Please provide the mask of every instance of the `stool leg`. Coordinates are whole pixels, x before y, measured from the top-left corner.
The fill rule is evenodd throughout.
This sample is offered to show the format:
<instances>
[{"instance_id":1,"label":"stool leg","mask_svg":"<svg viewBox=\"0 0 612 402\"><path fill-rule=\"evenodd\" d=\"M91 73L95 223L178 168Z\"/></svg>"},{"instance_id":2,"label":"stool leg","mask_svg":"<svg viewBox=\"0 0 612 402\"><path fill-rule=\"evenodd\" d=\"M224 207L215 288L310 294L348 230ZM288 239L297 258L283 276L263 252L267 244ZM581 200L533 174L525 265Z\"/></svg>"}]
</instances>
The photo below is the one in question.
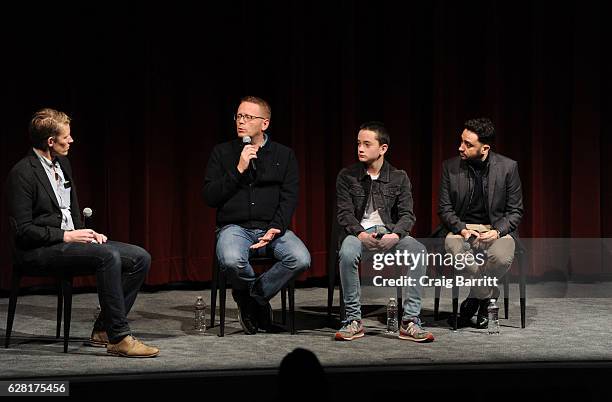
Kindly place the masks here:
<instances>
[{"instance_id":1,"label":"stool leg","mask_svg":"<svg viewBox=\"0 0 612 402\"><path fill-rule=\"evenodd\" d=\"M210 318L210 323L209 327L213 328L215 325L216 305L217 299L217 294L219 278L219 266L218 261L216 255L216 250L214 250L213 263L213 275L211 285L211 297L210 301L211 305Z\"/></svg>"},{"instance_id":2,"label":"stool leg","mask_svg":"<svg viewBox=\"0 0 612 402\"><path fill-rule=\"evenodd\" d=\"M336 257L333 258L334 263L328 266L328 289L327 300L327 316L328 320L331 319L331 315L333 306L333 297L335 288L336 280Z\"/></svg>"},{"instance_id":3,"label":"stool leg","mask_svg":"<svg viewBox=\"0 0 612 402\"><path fill-rule=\"evenodd\" d=\"M400 321L403 316L403 312L402 295L402 287L398 286L397 288L396 286L397 308L398 306L398 316Z\"/></svg>"},{"instance_id":4,"label":"stool leg","mask_svg":"<svg viewBox=\"0 0 612 402\"><path fill-rule=\"evenodd\" d=\"M439 311L441 292L441 286L435 286L434 289L434 321L440 320L439 319ZM438 267L434 260L432 267L432 271L434 274L437 279L440 275L442 268L443 267Z\"/></svg>"},{"instance_id":5,"label":"stool leg","mask_svg":"<svg viewBox=\"0 0 612 402\"><path fill-rule=\"evenodd\" d=\"M452 298L453 320L452 318L453 324L453 330L457 330L458 310L458 305L459 289L455 284L456 280L454 279L453 278L452 291Z\"/></svg>"},{"instance_id":6,"label":"stool leg","mask_svg":"<svg viewBox=\"0 0 612 402\"><path fill-rule=\"evenodd\" d=\"M289 284L289 300L290 322L290 331L292 335L296 335L295 322L295 284L294 280L291 280Z\"/></svg>"},{"instance_id":7,"label":"stool leg","mask_svg":"<svg viewBox=\"0 0 612 402\"><path fill-rule=\"evenodd\" d=\"M435 286L435 290L434 307L434 319L435 321L439 320L439 309L441 290L441 286Z\"/></svg>"},{"instance_id":8,"label":"stool leg","mask_svg":"<svg viewBox=\"0 0 612 402\"><path fill-rule=\"evenodd\" d=\"M339 289L340 305L340 321L343 322L344 322L345 318L345 306L343 298L343 292L342 287L341 285Z\"/></svg>"},{"instance_id":9,"label":"stool leg","mask_svg":"<svg viewBox=\"0 0 612 402\"><path fill-rule=\"evenodd\" d=\"M282 317L282 325L286 325L287 323L287 289L286 287L281 289L281 303L282 311L281 309Z\"/></svg>"},{"instance_id":10,"label":"stool leg","mask_svg":"<svg viewBox=\"0 0 612 402\"><path fill-rule=\"evenodd\" d=\"M57 299L57 307L56 330L56 339L60 338L62 318L63 308L63 297L62 284L61 280L59 280L57 286L57 290L58 294Z\"/></svg>"},{"instance_id":11,"label":"stool leg","mask_svg":"<svg viewBox=\"0 0 612 402\"><path fill-rule=\"evenodd\" d=\"M225 324L226 304L226 281L225 272L219 270L218 274L218 278L220 305L220 324L219 337L224 337Z\"/></svg>"},{"instance_id":12,"label":"stool leg","mask_svg":"<svg viewBox=\"0 0 612 402\"><path fill-rule=\"evenodd\" d=\"M68 349L68 344L70 328L71 320L72 296L72 278L73 277L69 276L62 279L62 292L64 296L64 353L67 353Z\"/></svg>"},{"instance_id":13,"label":"stool leg","mask_svg":"<svg viewBox=\"0 0 612 402\"><path fill-rule=\"evenodd\" d=\"M9 307L8 311L6 332L5 339L5 348L8 348L10 340L14 318L15 314L20 281L21 277L18 273L14 271L12 275L12 280L11 291L9 301Z\"/></svg>"},{"instance_id":14,"label":"stool leg","mask_svg":"<svg viewBox=\"0 0 612 402\"><path fill-rule=\"evenodd\" d=\"M526 271L527 269L526 264L526 260L525 255L521 253L519 256L520 282L519 286L520 292L520 299L521 321L521 328L525 328L526 316Z\"/></svg>"},{"instance_id":15,"label":"stool leg","mask_svg":"<svg viewBox=\"0 0 612 402\"><path fill-rule=\"evenodd\" d=\"M504 277L504 284L503 288L504 298L504 318L508 320L509 302L509 273L505 273L507 274Z\"/></svg>"}]
</instances>

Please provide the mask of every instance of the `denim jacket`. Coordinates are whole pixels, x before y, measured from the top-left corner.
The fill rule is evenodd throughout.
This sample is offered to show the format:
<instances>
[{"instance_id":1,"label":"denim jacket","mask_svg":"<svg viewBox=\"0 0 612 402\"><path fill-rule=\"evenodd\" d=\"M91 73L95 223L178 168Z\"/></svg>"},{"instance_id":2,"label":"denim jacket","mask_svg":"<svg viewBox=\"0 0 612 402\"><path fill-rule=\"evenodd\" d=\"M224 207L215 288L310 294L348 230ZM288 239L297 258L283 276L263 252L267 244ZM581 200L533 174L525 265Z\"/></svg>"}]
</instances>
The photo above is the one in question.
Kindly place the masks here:
<instances>
[{"instance_id":1,"label":"denim jacket","mask_svg":"<svg viewBox=\"0 0 612 402\"><path fill-rule=\"evenodd\" d=\"M357 163L341 170L338 175L336 184L337 202L337 217L339 225L343 228L343 233L339 240L340 244L347 235L356 235L365 230L360 223L363 217L371 191L375 210L378 209L381 219L390 232L398 234L401 238L409 234L416 220L413 210L413 201L411 193L411 184L406 172L395 168L385 160L377 180L372 180L367 173L363 163Z\"/></svg>"}]
</instances>

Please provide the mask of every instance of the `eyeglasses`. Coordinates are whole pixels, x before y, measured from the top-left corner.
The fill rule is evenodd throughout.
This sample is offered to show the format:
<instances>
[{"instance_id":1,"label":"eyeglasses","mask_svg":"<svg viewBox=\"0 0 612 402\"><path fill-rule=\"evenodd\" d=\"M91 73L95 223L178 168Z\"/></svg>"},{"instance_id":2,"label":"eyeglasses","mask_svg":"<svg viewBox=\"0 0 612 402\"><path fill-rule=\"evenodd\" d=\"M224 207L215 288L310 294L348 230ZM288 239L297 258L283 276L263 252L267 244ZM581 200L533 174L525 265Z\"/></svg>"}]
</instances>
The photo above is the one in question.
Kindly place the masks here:
<instances>
[{"instance_id":1,"label":"eyeglasses","mask_svg":"<svg viewBox=\"0 0 612 402\"><path fill-rule=\"evenodd\" d=\"M249 114L235 114L234 116L234 120L236 121L240 121L243 117L245 121L245 122L249 122L255 119L261 119L266 120L266 118L264 117L248 115Z\"/></svg>"}]
</instances>

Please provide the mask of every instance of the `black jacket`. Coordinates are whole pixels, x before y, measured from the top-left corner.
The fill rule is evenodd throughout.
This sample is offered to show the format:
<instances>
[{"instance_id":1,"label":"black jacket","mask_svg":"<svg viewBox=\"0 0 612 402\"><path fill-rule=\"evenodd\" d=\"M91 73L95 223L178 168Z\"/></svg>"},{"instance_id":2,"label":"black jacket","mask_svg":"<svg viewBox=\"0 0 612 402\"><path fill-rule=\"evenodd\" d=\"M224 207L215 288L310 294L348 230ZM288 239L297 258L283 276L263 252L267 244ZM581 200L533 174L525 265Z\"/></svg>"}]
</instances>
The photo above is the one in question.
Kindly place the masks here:
<instances>
[{"instance_id":1,"label":"black jacket","mask_svg":"<svg viewBox=\"0 0 612 402\"><path fill-rule=\"evenodd\" d=\"M289 148L273 141L269 137L266 145L259 149L255 160L256 172L249 168L242 174L236 169L243 147L240 138L215 146L208 162L203 190L204 199L209 207L217 208L216 220L219 227L229 224L237 224L245 227L264 229L276 228L281 230L279 236L283 234L289 225L298 200L299 176L297 161L294 152Z\"/></svg>"},{"instance_id":2,"label":"black jacket","mask_svg":"<svg viewBox=\"0 0 612 402\"><path fill-rule=\"evenodd\" d=\"M339 225L345 230L339 241L340 245L346 235L356 235L365 230L360 223L363 217L369 196L372 188L374 206L378 211L385 226L392 232L397 234L401 237L407 236L417 220L413 212L413 201L411 193L411 184L406 172L395 168L388 162L384 161L378 179L373 181L367 173L363 163L357 163L341 170L338 175L336 184L337 204L337 217Z\"/></svg>"},{"instance_id":3,"label":"black jacket","mask_svg":"<svg viewBox=\"0 0 612 402\"><path fill-rule=\"evenodd\" d=\"M9 219L14 219L16 226L15 241L18 253L24 251L52 245L63 241L64 230L61 229L62 216L60 208L48 177L37 155L32 151L13 167L9 173L6 186ZM72 176L72 171L70 163L66 157L58 156L58 160L67 182L71 182L71 213L75 229L83 229L83 224L80 216L76 190Z\"/></svg>"},{"instance_id":4,"label":"black jacket","mask_svg":"<svg viewBox=\"0 0 612 402\"><path fill-rule=\"evenodd\" d=\"M500 231L500 238L508 234L516 238L516 231L523 215L522 191L517 162L494 152L489 152L488 179L483 183L487 201L486 205L492 227ZM442 224L435 235L444 236L449 232L457 234L467 226L463 220L467 211L474 188L474 178L470 172L466 161L457 156L443 162L442 177L440 185L438 214Z\"/></svg>"}]
</instances>

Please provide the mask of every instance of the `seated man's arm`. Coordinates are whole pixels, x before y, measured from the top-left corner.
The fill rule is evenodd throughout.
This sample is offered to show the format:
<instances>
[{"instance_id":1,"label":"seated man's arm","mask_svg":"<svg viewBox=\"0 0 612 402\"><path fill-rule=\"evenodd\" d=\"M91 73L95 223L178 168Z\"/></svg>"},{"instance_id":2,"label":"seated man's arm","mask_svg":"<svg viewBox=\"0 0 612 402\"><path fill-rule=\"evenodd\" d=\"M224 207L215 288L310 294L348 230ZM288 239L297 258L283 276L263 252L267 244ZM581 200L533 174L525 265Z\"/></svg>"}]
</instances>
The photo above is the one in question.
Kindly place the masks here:
<instances>
[{"instance_id":1,"label":"seated man's arm","mask_svg":"<svg viewBox=\"0 0 612 402\"><path fill-rule=\"evenodd\" d=\"M337 209L337 219L339 224L345 231L347 233L351 235L358 236L360 232L365 232L365 230L358 219L355 217L354 206L349 189L349 184L346 177L342 174L342 170L337 176L336 187Z\"/></svg>"},{"instance_id":2,"label":"seated man's arm","mask_svg":"<svg viewBox=\"0 0 612 402\"><path fill-rule=\"evenodd\" d=\"M505 182L506 190L506 210L504 216L498 221L493 223L494 228L499 231L499 236L502 237L516 230L522 218L523 214L522 187L518 171L518 164L514 162Z\"/></svg>"},{"instance_id":3,"label":"seated man's arm","mask_svg":"<svg viewBox=\"0 0 612 402\"><path fill-rule=\"evenodd\" d=\"M297 160L293 150L290 150L288 157L286 170L282 185L280 186L279 203L274 216L267 229L276 229L281 230L275 236L282 236L289 226L298 201L299 185L299 172Z\"/></svg>"},{"instance_id":4,"label":"seated man's arm","mask_svg":"<svg viewBox=\"0 0 612 402\"><path fill-rule=\"evenodd\" d=\"M445 228L454 234L459 234L466 228L466 224L458 217L455 211L451 200L450 193L451 190L449 169L447 163L444 163L443 166L439 192L439 198L438 215L442 224L446 227Z\"/></svg>"},{"instance_id":5,"label":"seated man's arm","mask_svg":"<svg viewBox=\"0 0 612 402\"><path fill-rule=\"evenodd\" d=\"M403 177L400 186L400 192L397 205L399 218L393 229L393 233L395 233L401 238L408 236L416 221L416 218L413 211L413 198L411 192L411 184L407 174L403 171Z\"/></svg>"},{"instance_id":6,"label":"seated man's arm","mask_svg":"<svg viewBox=\"0 0 612 402\"><path fill-rule=\"evenodd\" d=\"M33 207L36 191L36 182L34 176L25 172L13 170L9 175L6 185L8 214L10 218L14 219L16 226L15 241L20 247L29 248L27 249L53 245L64 241L64 231L58 227L36 225L33 221Z\"/></svg>"},{"instance_id":7,"label":"seated man's arm","mask_svg":"<svg viewBox=\"0 0 612 402\"><path fill-rule=\"evenodd\" d=\"M235 166L227 171L222 164L222 157L219 146L215 146L208 161L203 188L203 194L206 204L210 207L217 208L223 205L239 188L242 175Z\"/></svg>"}]
</instances>

